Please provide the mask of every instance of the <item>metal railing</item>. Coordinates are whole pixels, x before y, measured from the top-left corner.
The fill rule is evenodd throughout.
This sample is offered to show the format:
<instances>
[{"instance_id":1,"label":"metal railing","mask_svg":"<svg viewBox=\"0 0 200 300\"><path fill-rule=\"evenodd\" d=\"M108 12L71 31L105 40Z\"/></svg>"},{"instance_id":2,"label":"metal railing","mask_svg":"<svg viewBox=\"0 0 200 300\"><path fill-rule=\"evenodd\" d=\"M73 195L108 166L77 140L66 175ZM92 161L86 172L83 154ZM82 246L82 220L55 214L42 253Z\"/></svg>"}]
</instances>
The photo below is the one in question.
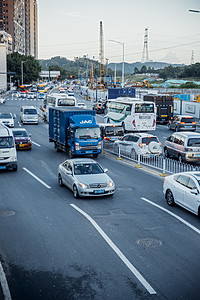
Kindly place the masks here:
<instances>
[{"instance_id":1,"label":"metal railing","mask_svg":"<svg viewBox=\"0 0 200 300\"><path fill-rule=\"evenodd\" d=\"M117 156L117 159L126 158L134 162L135 162L137 167L148 166L152 168L160 170L164 176L167 173L172 173L172 174L181 172L196 171L200 171L200 166L196 166L191 164L185 163L180 162L176 160L168 158L166 158L162 155L159 156L145 157L139 154L140 155L135 155L131 154L131 151L124 150L120 149L120 147L114 143L106 141L103 142L103 150L114 154Z\"/></svg>"}]
</instances>

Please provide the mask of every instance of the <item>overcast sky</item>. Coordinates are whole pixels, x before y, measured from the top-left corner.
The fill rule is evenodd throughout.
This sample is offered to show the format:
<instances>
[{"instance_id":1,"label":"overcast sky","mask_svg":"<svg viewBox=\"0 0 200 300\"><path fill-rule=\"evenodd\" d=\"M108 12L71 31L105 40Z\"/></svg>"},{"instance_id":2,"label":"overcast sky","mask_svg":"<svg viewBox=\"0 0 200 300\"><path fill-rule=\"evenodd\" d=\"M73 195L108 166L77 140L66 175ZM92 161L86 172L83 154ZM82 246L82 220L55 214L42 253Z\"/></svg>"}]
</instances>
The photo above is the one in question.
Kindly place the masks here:
<instances>
[{"instance_id":1,"label":"overcast sky","mask_svg":"<svg viewBox=\"0 0 200 300\"><path fill-rule=\"evenodd\" d=\"M109 39L116 40L124 43L125 47L125 62L132 62L141 61L144 45L144 36L145 28L148 28L148 49L149 59L155 61L190 64L193 50L194 56L194 62L200 62L200 13L191 13L188 9L193 9L200 10L200 0L111 0L38 0L39 24L39 59L47 59L56 56L60 56L72 60L76 57L81 57L86 54L90 58L98 59L99 53L99 43L100 21L103 21L104 45L104 56L109 59L109 62L122 62L122 46L116 43L110 42Z\"/></svg>"}]
</instances>

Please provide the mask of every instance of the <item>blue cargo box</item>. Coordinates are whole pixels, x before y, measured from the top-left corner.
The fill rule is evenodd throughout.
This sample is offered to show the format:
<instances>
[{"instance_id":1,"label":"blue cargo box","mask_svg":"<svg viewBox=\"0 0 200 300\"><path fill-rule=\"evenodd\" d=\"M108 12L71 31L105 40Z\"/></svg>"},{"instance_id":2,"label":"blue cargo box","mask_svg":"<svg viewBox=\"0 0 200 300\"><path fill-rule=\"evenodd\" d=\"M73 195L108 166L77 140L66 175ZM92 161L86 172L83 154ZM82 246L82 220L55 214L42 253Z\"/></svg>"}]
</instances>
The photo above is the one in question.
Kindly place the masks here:
<instances>
[{"instance_id":1,"label":"blue cargo box","mask_svg":"<svg viewBox=\"0 0 200 300\"><path fill-rule=\"evenodd\" d=\"M108 91L108 99L115 99L119 97L135 97L135 89L133 88L109 88Z\"/></svg>"}]
</instances>

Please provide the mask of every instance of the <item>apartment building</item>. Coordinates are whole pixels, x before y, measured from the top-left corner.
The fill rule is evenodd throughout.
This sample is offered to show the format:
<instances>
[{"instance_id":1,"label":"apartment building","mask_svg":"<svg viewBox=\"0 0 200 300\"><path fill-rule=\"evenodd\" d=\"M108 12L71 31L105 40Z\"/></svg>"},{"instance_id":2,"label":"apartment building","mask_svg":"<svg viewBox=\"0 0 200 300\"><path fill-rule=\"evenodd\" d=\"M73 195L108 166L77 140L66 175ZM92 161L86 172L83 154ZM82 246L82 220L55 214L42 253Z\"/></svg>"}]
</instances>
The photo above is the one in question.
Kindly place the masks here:
<instances>
[{"instance_id":1,"label":"apartment building","mask_svg":"<svg viewBox=\"0 0 200 300\"><path fill-rule=\"evenodd\" d=\"M37 9L37 0L0 0L0 31L4 31L11 35L12 41L12 51L21 54L28 56L31 55L38 59L38 32Z\"/></svg>"}]
</instances>

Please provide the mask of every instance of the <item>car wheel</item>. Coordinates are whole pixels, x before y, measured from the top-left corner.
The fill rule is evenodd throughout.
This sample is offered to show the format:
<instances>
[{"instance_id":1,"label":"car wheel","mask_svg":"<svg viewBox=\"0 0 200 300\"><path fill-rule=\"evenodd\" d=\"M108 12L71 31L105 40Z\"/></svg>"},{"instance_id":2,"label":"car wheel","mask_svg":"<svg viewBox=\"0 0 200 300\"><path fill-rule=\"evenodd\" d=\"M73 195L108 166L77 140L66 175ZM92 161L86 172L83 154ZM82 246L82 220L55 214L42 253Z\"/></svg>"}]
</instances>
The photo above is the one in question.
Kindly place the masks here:
<instances>
[{"instance_id":1,"label":"car wheel","mask_svg":"<svg viewBox=\"0 0 200 300\"><path fill-rule=\"evenodd\" d=\"M73 187L73 194L74 198L78 199L79 197L78 189L77 188L75 184Z\"/></svg>"},{"instance_id":2,"label":"car wheel","mask_svg":"<svg viewBox=\"0 0 200 300\"><path fill-rule=\"evenodd\" d=\"M107 121L108 125L110 123L110 119L108 117Z\"/></svg>"},{"instance_id":3,"label":"car wheel","mask_svg":"<svg viewBox=\"0 0 200 300\"><path fill-rule=\"evenodd\" d=\"M125 128L125 123L123 121L122 126L124 133L126 133L127 132Z\"/></svg>"},{"instance_id":4,"label":"car wheel","mask_svg":"<svg viewBox=\"0 0 200 300\"><path fill-rule=\"evenodd\" d=\"M164 157L167 158L169 157L169 153L166 147L164 150Z\"/></svg>"},{"instance_id":5,"label":"car wheel","mask_svg":"<svg viewBox=\"0 0 200 300\"><path fill-rule=\"evenodd\" d=\"M166 195L166 201L169 206L174 206L175 204L173 195L171 191L172 190L167 190Z\"/></svg>"},{"instance_id":6,"label":"car wheel","mask_svg":"<svg viewBox=\"0 0 200 300\"><path fill-rule=\"evenodd\" d=\"M135 160L136 158L137 160L137 155L135 149L132 149L131 152L131 158Z\"/></svg>"},{"instance_id":7,"label":"car wheel","mask_svg":"<svg viewBox=\"0 0 200 300\"><path fill-rule=\"evenodd\" d=\"M98 154L93 154L93 158L97 158L98 156Z\"/></svg>"},{"instance_id":8,"label":"car wheel","mask_svg":"<svg viewBox=\"0 0 200 300\"><path fill-rule=\"evenodd\" d=\"M64 186L63 183L61 175L59 173L58 178L58 183L60 187L63 187Z\"/></svg>"},{"instance_id":9,"label":"car wheel","mask_svg":"<svg viewBox=\"0 0 200 300\"><path fill-rule=\"evenodd\" d=\"M13 166L13 171L15 171L16 172L18 168L16 165L14 168Z\"/></svg>"}]
</instances>

